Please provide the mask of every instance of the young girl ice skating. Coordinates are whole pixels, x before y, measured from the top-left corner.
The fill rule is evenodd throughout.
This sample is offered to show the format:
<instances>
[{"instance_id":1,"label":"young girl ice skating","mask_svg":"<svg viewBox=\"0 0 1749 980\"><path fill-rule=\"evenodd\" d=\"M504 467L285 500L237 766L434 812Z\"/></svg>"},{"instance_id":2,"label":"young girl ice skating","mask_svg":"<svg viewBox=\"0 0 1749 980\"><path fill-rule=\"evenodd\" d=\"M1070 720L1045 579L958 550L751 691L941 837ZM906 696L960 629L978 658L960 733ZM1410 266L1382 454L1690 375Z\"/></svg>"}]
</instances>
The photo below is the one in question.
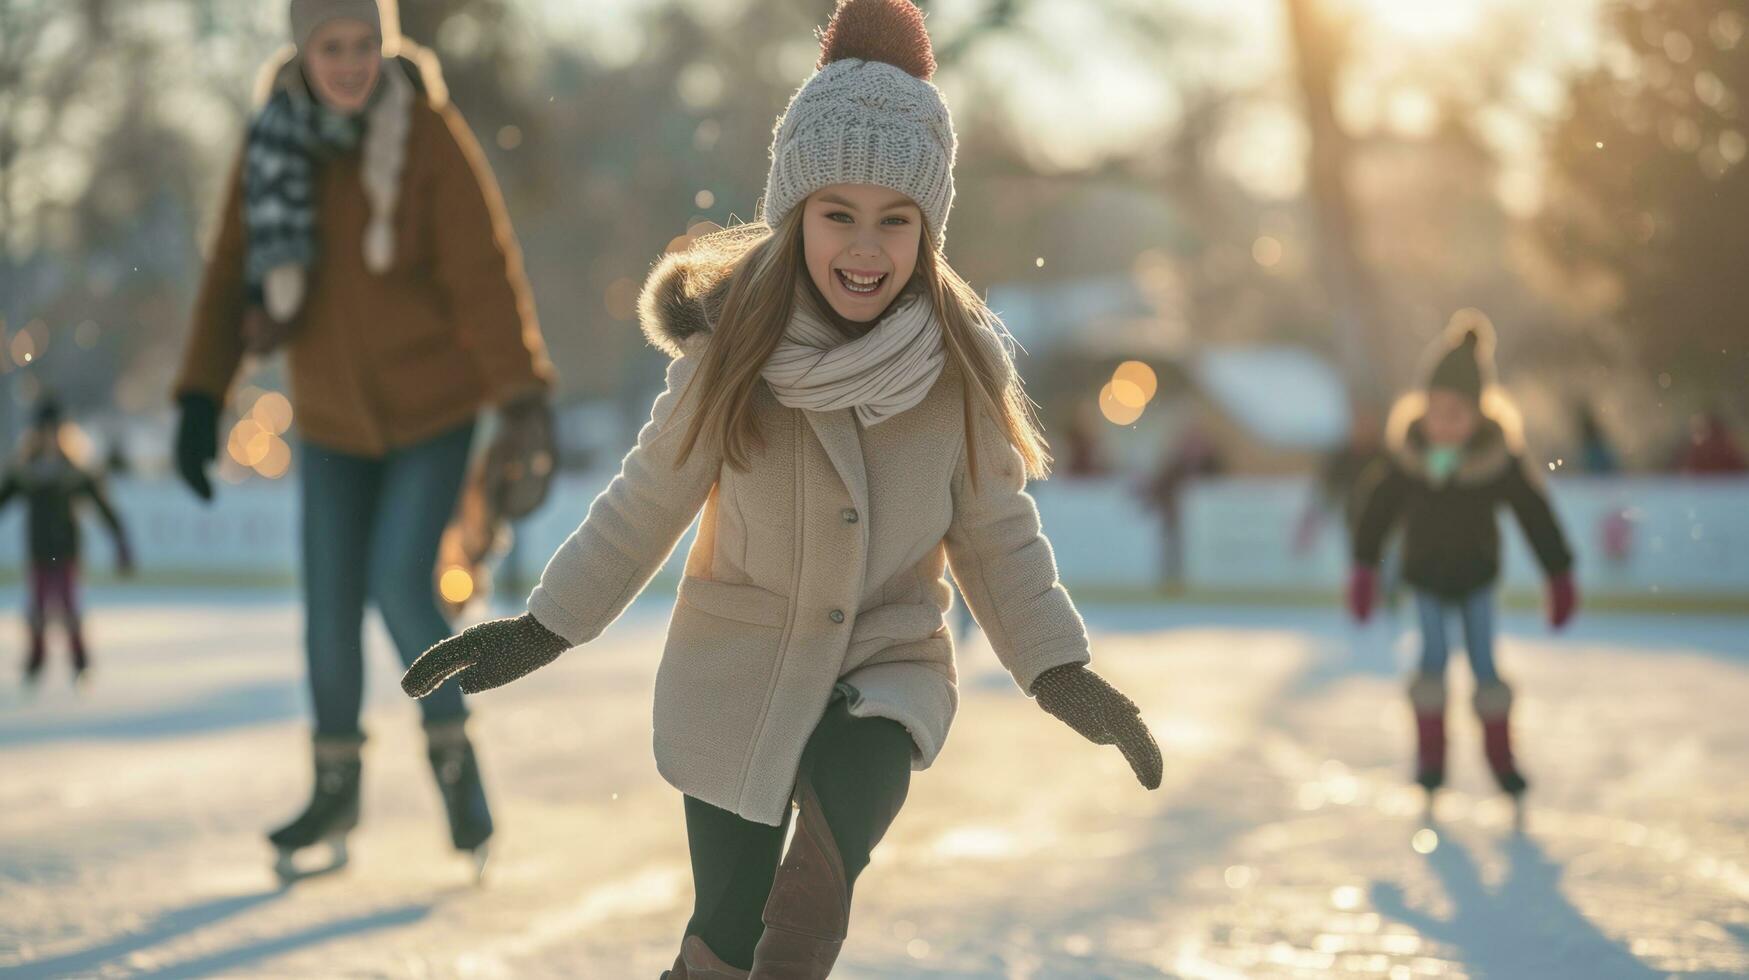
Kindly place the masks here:
<instances>
[{"instance_id":1,"label":"young girl ice skating","mask_svg":"<svg viewBox=\"0 0 1749 980\"><path fill-rule=\"evenodd\" d=\"M774 135L762 223L718 234L660 262L645 286L640 313L650 341L673 356L666 387L621 471L548 565L523 617L480 624L430 650L408 670L403 687L418 697L453 675L467 692L507 684L599 634L640 592L702 508L655 683L654 746L659 771L683 793L697 901L669 980L816 978L828 975L847 932L852 885L906 797L910 770L928 767L942 747L958 702L951 642L943 623L949 567L1006 669L1044 708L1096 743L1118 745L1145 786L1158 786L1162 759L1134 704L1088 669L1088 635L1057 574L1024 481L1044 469L1045 453L990 311L942 258L956 140L942 96L928 81L934 66L920 12L905 0L845 0L825 32L819 70L794 96ZM799 816L788 854L780 854L793 803Z\"/></svg>"},{"instance_id":2,"label":"young girl ice skating","mask_svg":"<svg viewBox=\"0 0 1749 980\"><path fill-rule=\"evenodd\" d=\"M1447 639L1447 616L1454 611L1463 625L1465 646L1476 683L1474 708L1482 723L1486 759L1501 789L1516 797L1528 786L1514 759L1508 727L1513 692L1496 669L1494 658L1494 589L1499 570L1500 539L1494 511L1504 503L1515 512L1547 577L1550 622L1559 629L1577 607L1571 555L1550 505L1522 454L1517 418L1502 392L1488 384L1492 373L1492 335L1471 328L1443 345L1425 391L1406 395L1393 410L1384 470L1362 506L1354 534L1354 568L1349 587L1349 609L1360 621L1369 617L1376 587L1376 570L1387 533L1400 522L1404 531L1402 576L1415 592L1423 639L1421 662L1409 688L1418 732L1417 781L1431 792L1444 781Z\"/></svg>"},{"instance_id":3,"label":"young girl ice skating","mask_svg":"<svg viewBox=\"0 0 1749 980\"><path fill-rule=\"evenodd\" d=\"M89 667L89 656L83 632L78 600L80 540L76 509L82 500L94 505L114 539L118 567L124 575L132 572L131 552L123 525L97 478L76 464L63 447L61 415L57 402L45 400L38 408L17 459L0 478L0 509L21 494L26 501L29 563L29 652L23 675L27 686L38 682L46 661L46 632L51 613L60 616L66 630L75 682L85 679Z\"/></svg>"}]
</instances>

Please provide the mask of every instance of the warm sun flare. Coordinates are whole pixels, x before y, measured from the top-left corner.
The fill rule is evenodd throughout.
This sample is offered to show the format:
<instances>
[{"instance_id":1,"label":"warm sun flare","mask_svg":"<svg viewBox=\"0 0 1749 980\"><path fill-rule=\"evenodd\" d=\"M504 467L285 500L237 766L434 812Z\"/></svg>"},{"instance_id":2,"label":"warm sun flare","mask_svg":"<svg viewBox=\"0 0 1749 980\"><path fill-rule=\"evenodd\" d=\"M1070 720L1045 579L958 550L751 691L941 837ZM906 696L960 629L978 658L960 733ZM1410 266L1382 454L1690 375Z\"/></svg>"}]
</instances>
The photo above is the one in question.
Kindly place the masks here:
<instances>
[{"instance_id":1,"label":"warm sun flare","mask_svg":"<svg viewBox=\"0 0 1749 980\"><path fill-rule=\"evenodd\" d=\"M1348 7L1380 29L1408 38L1433 41L1459 37L1473 32L1484 19L1491 0L1332 0L1337 4Z\"/></svg>"}]
</instances>

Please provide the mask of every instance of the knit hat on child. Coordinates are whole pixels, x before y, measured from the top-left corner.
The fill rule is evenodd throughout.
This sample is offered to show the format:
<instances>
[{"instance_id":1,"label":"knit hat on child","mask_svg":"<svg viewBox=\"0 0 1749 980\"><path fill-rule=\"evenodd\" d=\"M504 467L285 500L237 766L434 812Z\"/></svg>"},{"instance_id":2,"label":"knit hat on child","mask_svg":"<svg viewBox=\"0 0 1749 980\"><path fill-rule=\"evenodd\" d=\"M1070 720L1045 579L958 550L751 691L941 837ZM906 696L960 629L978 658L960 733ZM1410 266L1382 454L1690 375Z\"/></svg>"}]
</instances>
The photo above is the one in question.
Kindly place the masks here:
<instances>
[{"instance_id":1,"label":"knit hat on child","mask_svg":"<svg viewBox=\"0 0 1749 980\"><path fill-rule=\"evenodd\" d=\"M836 184L862 183L885 187L907 195L919 206L939 250L954 195L953 170L957 139L941 92L930 81L936 67L921 11L908 0L841 0L821 37L822 51L816 73L795 93L777 125L770 150L771 164L763 200L763 219L774 225L817 189Z\"/></svg>"},{"instance_id":2,"label":"knit hat on child","mask_svg":"<svg viewBox=\"0 0 1749 980\"><path fill-rule=\"evenodd\" d=\"M1478 327L1471 327L1463 331L1455 344L1451 344L1436 364L1427 385L1429 389L1442 389L1454 392L1476 403L1480 402L1492 359L1492 337Z\"/></svg>"}]
</instances>

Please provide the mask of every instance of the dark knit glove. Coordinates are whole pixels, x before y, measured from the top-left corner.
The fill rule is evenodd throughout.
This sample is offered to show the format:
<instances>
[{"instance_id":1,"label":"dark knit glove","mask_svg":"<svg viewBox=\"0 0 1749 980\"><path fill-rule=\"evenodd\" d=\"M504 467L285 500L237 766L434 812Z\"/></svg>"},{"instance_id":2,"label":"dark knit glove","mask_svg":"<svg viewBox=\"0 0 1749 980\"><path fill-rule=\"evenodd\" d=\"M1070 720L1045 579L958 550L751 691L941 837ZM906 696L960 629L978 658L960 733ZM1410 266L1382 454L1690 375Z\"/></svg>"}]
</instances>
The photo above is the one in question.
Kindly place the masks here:
<instances>
[{"instance_id":1,"label":"dark knit glove","mask_svg":"<svg viewBox=\"0 0 1749 980\"><path fill-rule=\"evenodd\" d=\"M206 468L217 456L217 438L218 402L210 396L190 392L179 397L181 411L175 446L175 457L179 475L195 494L204 501L211 501L213 494Z\"/></svg>"},{"instance_id":2,"label":"dark knit glove","mask_svg":"<svg viewBox=\"0 0 1749 980\"><path fill-rule=\"evenodd\" d=\"M553 412L544 393L518 399L501 407L501 426L485 457L485 490L493 513L505 519L514 520L527 516L543 504L551 487L556 461L555 428Z\"/></svg>"},{"instance_id":3,"label":"dark knit glove","mask_svg":"<svg viewBox=\"0 0 1749 980\"><path fill-rule=\"evenodd\" d=\"M439 642L419 656L404 674L401 683L404 692L415 699L427 696L452 677L456 677L464 693L476 693L506 684L550 663L572 646L568 641L547 629L528 613L518 617L493 620L470 627L458 635Z\"/></svg>"},{"instance_id":4,"label":"dark knit glove","mask_svg":"<svg viewBox=\"0 0 1749 980\"><path fill-rule=\"evenodd\" d=\"M1083 664L1067 664L1047 670L1036 679L1030 691L1044 710L1063 721L1094 744L1117 745L1143 787L1156 790L1161 784L1163 761L1158 745L1141 718L1138 706Z\"/></svg>"}]
</instances>

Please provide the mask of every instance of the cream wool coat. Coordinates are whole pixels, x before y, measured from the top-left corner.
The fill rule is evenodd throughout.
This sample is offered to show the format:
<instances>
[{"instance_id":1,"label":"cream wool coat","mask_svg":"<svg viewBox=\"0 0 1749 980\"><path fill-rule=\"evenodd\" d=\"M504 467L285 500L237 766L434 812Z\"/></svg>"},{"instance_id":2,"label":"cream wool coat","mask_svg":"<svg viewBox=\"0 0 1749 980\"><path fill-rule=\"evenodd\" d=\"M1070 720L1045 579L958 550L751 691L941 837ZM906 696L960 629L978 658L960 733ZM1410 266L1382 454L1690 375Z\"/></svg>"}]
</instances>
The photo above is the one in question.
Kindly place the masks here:
<instances>
[{"instance_id":1,"label":"cream wool coat","mask_svg":"<svg viewBox=\"0 0 1749 980\"><path fill-rule=\"evenodd\" d=\"M777 825L790 800L800 756L837 687L845 691L853 715L897 720L914 739L914 769L928 768L944 743L957 707L956 671L944 615L952 598L943 573L950 568L998 656L1024 691L1046 669L1090 660L1085 626L1061 584L1032 499L1024 491L1024 466L992 418L979 425L979 480L973 485L966 466L961 381L950 366L919 405L870 429L860 428L851 410L813 412L783 407L761 382L754 398L765 441L747 473L728 467L703 443L677 468L677 451L697 398L682 398L710 332L697 272L684 254L664 260L646 286L641 319L648 338L673 356L665 389L616 479L594 501L585 520L553 556L528 604L537 621L576 645L598 636L648 583L702 508L699 531L688 555L655 684L652 739L659 772L680 791L759 823Z\"/></svg>"}]
</instances>

